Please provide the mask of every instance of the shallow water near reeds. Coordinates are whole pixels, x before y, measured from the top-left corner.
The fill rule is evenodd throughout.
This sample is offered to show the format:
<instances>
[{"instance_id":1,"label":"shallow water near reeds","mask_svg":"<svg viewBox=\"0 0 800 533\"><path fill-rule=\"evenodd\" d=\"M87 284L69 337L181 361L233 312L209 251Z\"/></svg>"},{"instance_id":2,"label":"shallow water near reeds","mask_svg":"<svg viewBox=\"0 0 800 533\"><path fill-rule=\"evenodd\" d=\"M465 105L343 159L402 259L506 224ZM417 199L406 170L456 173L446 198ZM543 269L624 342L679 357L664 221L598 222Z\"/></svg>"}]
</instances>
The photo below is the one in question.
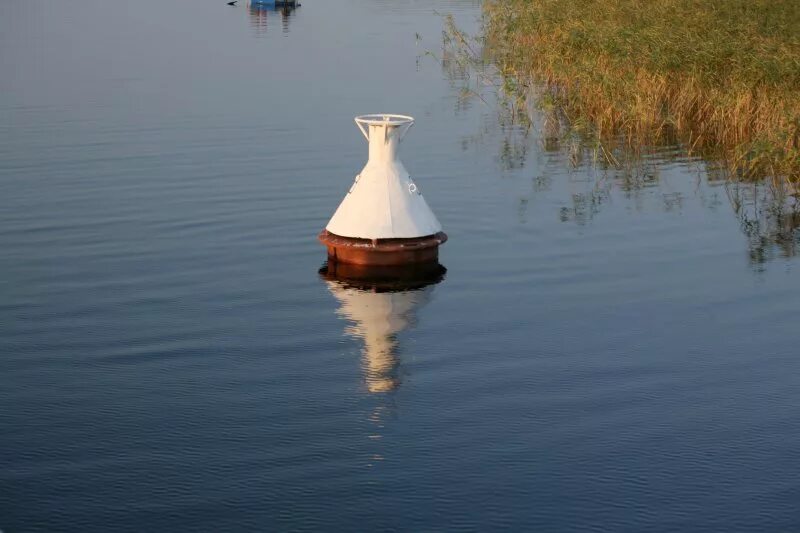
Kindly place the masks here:
<instances>
[{"instance_id":1,"label":"shallow water near reeds","mask_svg":"<svg viewBox=\"0 0 800 533\"><path fill-rule=\"evenodd\" d=\"M681 158L679 149L657 149L634 171L603 169L582 151L550 137L542 124L529 130L505 124L494 108L460 95L459 69L423 53L440 50L443 13L452 13L467 31L477 31L478 1L309 0L293 13L225 6L224 0L137 2L10 0L0 4L0 454L0 529L6 532L529 529L547 531L787 531L800 529L800 420L800 371L798 223L791 196L782 198L767 186L726 181L706 161ZM402 147L402 159L450 236L440 255L447 272L406 292L349 286L319 275L325 252L315 239L366 159L366 145L351 117L374 112L405 113L418 119Z\"/></svg>"}]
</instances>

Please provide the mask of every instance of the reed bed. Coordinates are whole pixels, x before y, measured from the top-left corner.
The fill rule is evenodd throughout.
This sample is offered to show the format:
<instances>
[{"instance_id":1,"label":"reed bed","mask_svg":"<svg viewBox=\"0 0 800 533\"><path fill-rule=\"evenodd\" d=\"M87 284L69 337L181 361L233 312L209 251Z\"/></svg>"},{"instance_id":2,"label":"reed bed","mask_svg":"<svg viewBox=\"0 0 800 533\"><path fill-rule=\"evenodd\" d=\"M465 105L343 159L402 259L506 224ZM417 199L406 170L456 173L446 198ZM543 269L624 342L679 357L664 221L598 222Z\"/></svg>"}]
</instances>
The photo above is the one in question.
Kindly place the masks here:
<instances>
[{"instance_id":1,"label":"reed bed","mask_svg":"<svg viewBox=\"0 0 800 533\"><path fill-rule=\"evenodd\" d=\"M800 1L791 0L489 0L485 1L486 46L504 76L520 86L536 85L540 107L555 109L572 124L590 132L599 142L624 143L628 149L667 142L680 142L688 152L721 159L738 177L764 177L800 181Z\"/></svg>"}]
</instances>

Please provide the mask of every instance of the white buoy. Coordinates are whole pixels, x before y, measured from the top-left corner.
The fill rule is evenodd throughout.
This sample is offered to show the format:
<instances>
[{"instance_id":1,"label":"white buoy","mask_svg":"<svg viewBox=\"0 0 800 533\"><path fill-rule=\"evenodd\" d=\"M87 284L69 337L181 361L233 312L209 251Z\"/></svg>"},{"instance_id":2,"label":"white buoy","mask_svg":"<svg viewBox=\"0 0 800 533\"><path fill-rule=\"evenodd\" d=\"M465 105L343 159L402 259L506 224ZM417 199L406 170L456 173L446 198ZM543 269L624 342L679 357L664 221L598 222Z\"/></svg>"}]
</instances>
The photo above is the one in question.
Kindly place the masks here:
<instances>
[{"instance_id":1,"label":"white buoy","mask_svg":"<svg viewBox=\"0 0 800 533\"><path fill-rule=\"evenodd\" d=\"M398 158L398 146L414 122L413 117L391 114L356 116L355 121L369 143L369 159L319 238L327 246L329 261L363 265L401 265L436 261L438 257L438 246L447 240L447 236L419 190Z\"/></svg>"}]
</instances>

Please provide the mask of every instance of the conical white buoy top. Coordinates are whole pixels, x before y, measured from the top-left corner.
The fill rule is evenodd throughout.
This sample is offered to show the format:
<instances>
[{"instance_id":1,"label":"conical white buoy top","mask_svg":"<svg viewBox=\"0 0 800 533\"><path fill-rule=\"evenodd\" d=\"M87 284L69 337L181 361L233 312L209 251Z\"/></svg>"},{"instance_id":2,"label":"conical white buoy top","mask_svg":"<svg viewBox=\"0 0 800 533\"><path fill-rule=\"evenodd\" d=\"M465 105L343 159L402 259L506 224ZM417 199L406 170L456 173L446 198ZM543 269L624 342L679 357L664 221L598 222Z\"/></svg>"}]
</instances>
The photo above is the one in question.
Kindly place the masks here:
<instances>
[{"instance_id":1,"label":"conical white buoy top","mask_svg":"<svg viewBox=\"0 0 800 533\"><path fill-rule=\"evenodd\" d=\"M325 228L328 232L344 237L371 239L415 238L429 236L441 231L442 227L397 156L398 145L415 121L412 117L392 114L356 116L355 121L369 143L369 160Z\"/></svg>"}]
</instances>

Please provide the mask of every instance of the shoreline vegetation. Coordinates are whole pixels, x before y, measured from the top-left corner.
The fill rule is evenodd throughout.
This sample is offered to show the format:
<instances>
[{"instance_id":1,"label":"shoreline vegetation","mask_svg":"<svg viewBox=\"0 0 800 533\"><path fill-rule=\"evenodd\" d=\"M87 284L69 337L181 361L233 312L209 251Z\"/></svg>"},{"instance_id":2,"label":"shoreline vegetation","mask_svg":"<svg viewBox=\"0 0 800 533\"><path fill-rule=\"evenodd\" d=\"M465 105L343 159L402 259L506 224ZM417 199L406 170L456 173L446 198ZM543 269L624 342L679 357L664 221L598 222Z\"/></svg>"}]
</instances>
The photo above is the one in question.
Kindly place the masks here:
<instances>
[{"instance_id":1,"label":"shoreline vegetation","mask_svg":"<svg viewBox=\"0 0 800 533\"><path fill-rule=\"evenodd\" d=\"M533 91L536 106L573 135L596 142L610 164L618 164L614 153L636 154L644 146L680 144L687 153L723 162L725 168L738 178L770 178L797 184L800 179L800 4L797 0L599 0L486 0L484 7L484 45L503 78L505 94L516 93L519 99ZM457 41L466 42L465 37L451 26L450 33Z\"/></svg>"}]
</instances>

